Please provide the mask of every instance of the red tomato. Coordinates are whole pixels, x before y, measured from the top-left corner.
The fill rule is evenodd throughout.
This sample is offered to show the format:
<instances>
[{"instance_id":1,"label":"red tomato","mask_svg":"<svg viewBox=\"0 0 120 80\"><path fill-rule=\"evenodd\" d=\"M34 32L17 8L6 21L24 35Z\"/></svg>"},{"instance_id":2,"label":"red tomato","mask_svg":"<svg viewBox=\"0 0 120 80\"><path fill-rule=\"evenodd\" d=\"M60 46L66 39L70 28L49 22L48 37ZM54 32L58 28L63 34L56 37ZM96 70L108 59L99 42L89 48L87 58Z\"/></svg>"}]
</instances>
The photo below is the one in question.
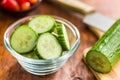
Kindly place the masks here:
<instances>
[{"instance_id":1,"label":"red tomato","mask_svg":"<svg viewBox=\"0 0 120 80\"><path fill-rule=\"evenodd\" d=\"M26 10L30 9L30 2L27 0L15 0L19 3L21 10Z\"/></svg>"},{"instance_id":2,"label":"red tomato","mask_svg":"<svg viewBox=\"0 0 120 80\"><path fill-rule=\"evenodd\" d=\"M2 7L9 10L14 11L19 11L20 9L20 8L17 2L15 1L17 0L3 0L1 4Z\"/></svg>"},{"instance_id":3,"label":"red tomato","mask_svg":"<svg viewBox=\"0 0 120 80\"><path fill-rule=\"evenodd\" d=\"M28 0L16 0L20 5L26 2L28 2Z\"/></svg>"},{"instance_id":4,"label":"red tomato","mask_svg":"<svg viewBox=\"0 0 120 80\"><path fill-rule=\"evenodd\" d=\"M4 0L0 0L0 5L1 3L1 2Z\"/></svg>"},{"instance_id":5,"label":"red tomato","mask_svg":"<svg viewBox=\"0 0 120 80\"><path fill-rule=\"evenodd\" d=\"M17 4L21 4L21 0L15 0L19 3Z\"/></svg>"},{"instance_id":6,"label":"red tomato","mask_svg":"<svg viewBox=\"0 0 120 80\"><path fill-rule=\"evenodd\" d=\"M28 0L32 5L36 4L38 1L39 0Z\"/></svg>"},{"instance_id":7,"label":"red tomato","mask_svg":"<svg viewBox=\"0 0 120 80\"><path fill-rule=\"evenodd\" d=\"M26 2L21 4L21 8L22 10L26 10L30 9L30 2Z\"/></svg>"}]
</instances>

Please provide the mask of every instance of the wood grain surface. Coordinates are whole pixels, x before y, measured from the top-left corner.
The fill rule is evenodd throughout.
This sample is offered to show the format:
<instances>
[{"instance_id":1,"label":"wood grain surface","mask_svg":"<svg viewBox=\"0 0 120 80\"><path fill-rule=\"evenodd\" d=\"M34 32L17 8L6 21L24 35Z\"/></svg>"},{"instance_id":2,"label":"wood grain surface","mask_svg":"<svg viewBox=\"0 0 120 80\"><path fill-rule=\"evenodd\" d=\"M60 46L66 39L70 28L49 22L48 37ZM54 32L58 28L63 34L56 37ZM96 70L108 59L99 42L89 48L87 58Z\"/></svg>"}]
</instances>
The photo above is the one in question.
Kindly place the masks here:
<instances>
[{"instance_id":1,"label":"wood grain surface","mask_svg":"<svg viewBox=\"0 0 120 80\"><path fill-rule=\"evenodd\" d=\"M97 38L94 33L91 32L85 24L83 24L82 19L74 16L72 16L72 14L65 10L45 0L43 0L39 7L27 14L21 15L23 16L15 16L15 14L10 14L1 10L0 11L0 80L96 80L96 79L92 73L85 64L83 60L83 50L88 47L93 45L97 40ZM69 59L64 65L64 66L55 73L49 75L43 76L39 76L33 75L25 71L18 63L15 58L10 55L10 54L6 49L4 45L3 38L5 30L9 27L10 24L23 17L31 15L35 15L37 14L42 14L55 15L66 19L73 23L78 29L80 31L81 39L81 43L78 49ZM119 10L120 4L119 6L120 1L118 0L81 0L82 1L94 7L95 7L96 10L104 15L105 15L109 17L114 20L120 17L120 8Z\"/></svg>"}]
</instances>

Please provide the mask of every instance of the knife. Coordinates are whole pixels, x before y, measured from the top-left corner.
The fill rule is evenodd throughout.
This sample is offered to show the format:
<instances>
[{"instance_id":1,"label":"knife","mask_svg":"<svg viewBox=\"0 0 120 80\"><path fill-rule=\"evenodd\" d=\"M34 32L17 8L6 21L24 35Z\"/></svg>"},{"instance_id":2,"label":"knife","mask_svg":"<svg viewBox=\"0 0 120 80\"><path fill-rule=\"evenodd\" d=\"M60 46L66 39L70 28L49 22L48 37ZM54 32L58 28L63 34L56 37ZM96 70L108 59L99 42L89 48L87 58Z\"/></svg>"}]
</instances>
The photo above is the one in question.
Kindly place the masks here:
<instances>
[{"instance_id":1,"label":"knife","mask_svg":"<svg viewBox=\"0 0 120 80\"><path fill-rule=\"evenodd\" d=\"M69 9L77 12L72 12L76 15L74 16L78 16L78 18L80 14L79 13L83 14L84 15L83 20L84 23L90 26L89 28L96 33L98 37L99 37L104 34L104 32L108 30L112 25L115 21L97 12L96 12L94 8L84 3L79 0L51 0L52 2L58 5L67 9Z\"/></svg>"}]
</instances>

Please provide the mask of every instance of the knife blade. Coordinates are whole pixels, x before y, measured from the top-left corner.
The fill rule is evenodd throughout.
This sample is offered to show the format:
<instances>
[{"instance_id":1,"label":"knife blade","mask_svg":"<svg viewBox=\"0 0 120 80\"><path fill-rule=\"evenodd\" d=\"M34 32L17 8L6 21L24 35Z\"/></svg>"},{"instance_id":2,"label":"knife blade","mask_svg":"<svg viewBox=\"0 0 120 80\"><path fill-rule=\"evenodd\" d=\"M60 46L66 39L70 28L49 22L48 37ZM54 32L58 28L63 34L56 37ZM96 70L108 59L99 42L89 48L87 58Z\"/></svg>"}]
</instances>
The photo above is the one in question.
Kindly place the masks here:
<instances>
[{"instance_id":1,"label":"knife blade","mask_svg":"<svg viewBox=\"0 0 120 80\"><path fill-rule=\"evenodd\" d=\"M84 15L83 20L84 23L90 26L92 26L92 28L95 28L99 30L104 31L104 32L108 30L115 21L99 13L94 10L94 8L84 3L79 0L50 0L56 4L61 6L62 7L67 8L71 10L76 11ZM77 13L74 14L77 16L79 16L79 14Z\"/></svg>"}]
</instances>

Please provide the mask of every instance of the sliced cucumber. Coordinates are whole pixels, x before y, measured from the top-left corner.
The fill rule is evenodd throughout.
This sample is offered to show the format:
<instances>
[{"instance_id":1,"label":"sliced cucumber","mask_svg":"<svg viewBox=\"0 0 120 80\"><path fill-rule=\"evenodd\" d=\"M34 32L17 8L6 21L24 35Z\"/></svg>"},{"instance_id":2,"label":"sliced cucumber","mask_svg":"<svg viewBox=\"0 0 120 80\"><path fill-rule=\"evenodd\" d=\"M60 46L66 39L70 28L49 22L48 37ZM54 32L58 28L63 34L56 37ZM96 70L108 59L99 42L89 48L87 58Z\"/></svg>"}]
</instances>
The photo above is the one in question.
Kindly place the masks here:
<instances>
[{"instance_id":1,"label":"sliced cucumber","mask_svg":"<svg viewBox=\"0 0 120 80\"><path fill-rule=\"evenodd\" d=\"M61 23L57 25L58 39L64 51L65 50L70 50L70 45L67 32L65 27L64 24Z\"/></svg>"},{"instance_id":2,"label":"sliced cucumber","mask_svg":"<svg viewBox=\"0 0 120 80\"><path fill-rule=\"evenodd\" d=\"M39 34L45 32L47 32L53 30L53 29L55 25L55 19L53 17L46 15L40 15L42 16L38 16L34 18L30 21L28 25L35 31Z\"/></svg>"},{"instance_id":3,"label":"sliced cucumber","mask_svg":"<svg viewBox=\"0 0 120 80\"><path fill-rule=\"evenodd\" d=\"M120 58L120 40L119 42L120 38L120 20L116 21L110 29L103 35L101 39L100 38L87 54L85 60L86 58L86 63L94 70L101 73L106 73L110 72L112 68Z\"/></svg>"},{"instance_id":4,"label":"sliced cucumber","mask_svg":"<svg viewBox=\"0 0 120 80\"><path fill-rule=\"evenodd\" d=\"M36 59L40 59L39 58L36 54L35 51L33 51L28 53L22 54L22 55L28 58Z\"/></svg>"},{"instance_id":5,"label":"sliced cucumber","mask_svg":"<svg viewBox=\"0 0 120 80\"><path fill-rule=\"evenodd\" d=\"M32 51L35 46L37 38L37 34L29 27L26 25L21 25L23 26L19 26L13 33L10 39L10 43L13 49L19 53L26 53L31 51L31 49Z\"/></svg>"},{"instance_id":6,"label":"sliced cucumber","mask_svg":"<svg viewBox=\"0 0 120 80\"><path fill-rule=\"evenodd\" d=\"M62 47L61 46L55 37L56 36L54 36L50 33L44 33L40 35L37 43L37 50L40 57L44 59L51 59L56 58L60 56L61 56L62 51Z\"/></svg>"}]
</instances>

